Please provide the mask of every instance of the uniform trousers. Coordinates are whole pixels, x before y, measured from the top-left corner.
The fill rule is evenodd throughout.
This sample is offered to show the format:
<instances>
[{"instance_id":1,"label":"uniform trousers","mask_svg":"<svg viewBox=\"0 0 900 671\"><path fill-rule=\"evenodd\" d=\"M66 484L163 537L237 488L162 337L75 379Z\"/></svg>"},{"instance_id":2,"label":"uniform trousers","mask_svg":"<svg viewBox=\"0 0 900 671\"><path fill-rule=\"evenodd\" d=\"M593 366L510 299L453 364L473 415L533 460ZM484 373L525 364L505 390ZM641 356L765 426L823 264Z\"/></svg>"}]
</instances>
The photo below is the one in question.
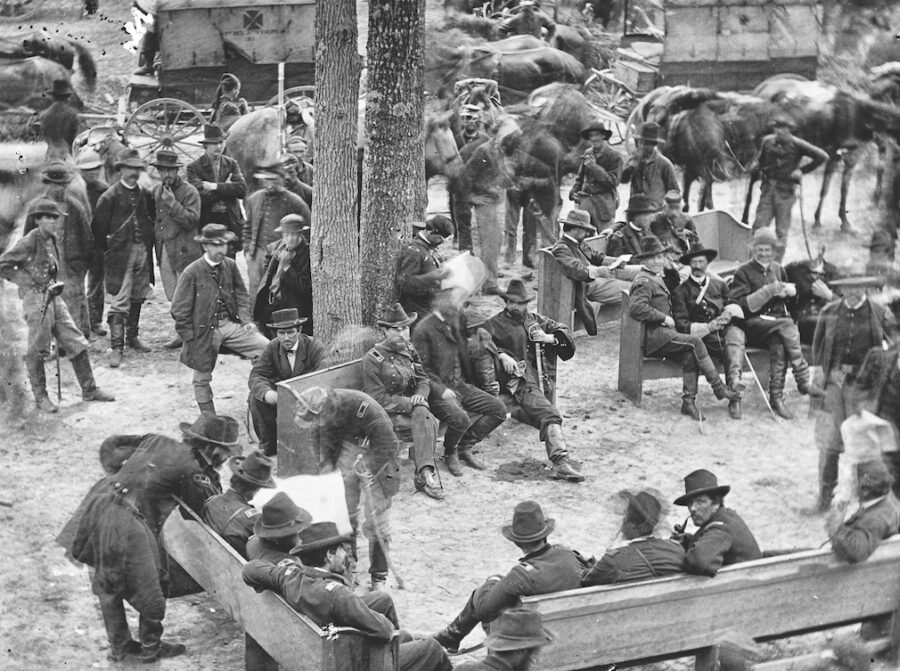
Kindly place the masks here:
<instances>
[{"instance_id":1,"label":"uniform trousers","mask_svg":"<svg viewBox=\"0 0 900 671\"><path fill-rule=\"evenodd\" d=\"M99 600L101 611L112 653L121 653L131 637L124 606L125 598L120 594L112 594L104 592L99 586L95 586L94 591ZM159 645L164 629L162 622L165 615L165 600L160 589L158 597L146 603L138 603L128 600L129 604L133 606L139 613L139 640L143 648L154 648Z\"/></svg>"},{"instance_id":2,"label":"uniform trousers","mask_svg":"<svg viewBox=\"0 0 900 671\"><path fill-rule=\"evenodd\" d=\"M480 251L478 256L485 265L488 272L487 285L496 285L498 276L498 267L501 244L501 234L498 216L498 203L493 201L482 203L474 205L475 218L478 229L480 244Z\"/></svg>"},{"instance_id":3,"label":"uniform trousers","mask_svg":"<svg viewBox=\"0 0 900 671\"><path fill-rule=\"evenodd\" d=\"M90 335L90 321L88 312L87 299L85 293L85 271L75 272L67 269L61 296L67 307L74 322L86 337Z\"/></svg>"},{"instance_id":4,"label":"uniform trousers","mask_svg":"<svg viewBox=\"0 0 900 671\"><path fill-rule=\"evenodd\" d=\"M149 292L150 284L150 264L147 249L144 243L133 242L131 246L127 263L124 269L121 286L116 294L110 294L109 307L109 315L115 314L128 315L132 301L141 302L145 300ZM109 280L108 274L105 279Z\"/></svg>"},{"instance_id":5,"label":"uniform trousers","mask_svg":"<svg viewBox=\"0 0 900 671\"><path fill-rule=\"evenodd\" d=\"M722 330L711 333L702 338L709 354L714 358L722 362L726 372L726 381L733 389L741 380L743 363L744 359L746 337L744 331L735 325L728 325Z\"/></svg>"},{"instance_id":6,"label":"uniform trousers","mask_svg":"<svg viewBox=\"0 0 900 671\"><path fill-rule=\"evenodd\" d=\"M251 394L248 401L250 414L254 429L259 439L259 448L266 456L275 456L277 452L277 406L260 401Z\"/></svg>"},{"instance_id":7,"label":"uniform trousers","mask_svg":"<svg viewBox=\"0 0 900 671\"><path fill-rule=\"evenodd\" d=\"M457 450L468 450L481 441L505 420L507 411L505 406L501 400L484 391L464 381L452 388L457 398L448 400L434 394L429 399L431 413L440 421L444 422L447 428L444 438L445 453L451 453Z\"/></svg>"},{"instance_id":8,"label":"uniform trousers","mask_svg":"<svg viewBox=\"0 0 900 671\"><path fill-rule=\"evenodd\" d=\"M252 360L258 357L265 348L269 341L255 329L247 330L242 325L228 319L218 325L213 334L213 351L217 353L223 344L235 352ZM195 371L193 375L193 384L197 403L208 403L213 401L213 393L210 385L212 378L212 371Z\"/></svg>"},{"instance_id":9,"label":"uniform trousers","mask_svg":"<svg viewBox=\"0 0 900 671\"><path fill-rule=\"evenodd\" d=\"M690 386L687 381L688 377L696 375L699 369L698 362L702 360L709 360L709 354L704 342L699 336L677 332L673 329L667 329L670 340L660 347L646 354L650 356L673 356L680 355L685 382L683 386L683 396L686 400L694 398L697 392L696 385Z\"/></svg>"},{"instance_id":10,"label":"uniform trousers","mask_svg":"<svg viewBox=\"0 0 900 671\"><path fill-rule=\"evenodd\" d=\"M69 356L74 357L88 349L88 343L84 335L74 322L64 301L59 296L52 298L42 318L41 312L45 294L28 290L23 299L23 311L28 328L28 345L25 356L26 360L45 360L49 355L53 336L57 339L59 346L63 348Z\"/></svg>"},{"instance_id":11,"label":"uniform trousers","mask_svg":"<svg viewBox=\"0 0 900 671\"><path fill-rule=\"evenodd\" d=\"M781 243L783 254L783 246L787 239L791 223L792 210L796 199L796 186L793 182L785 181L767 180L762 183L753 230L768 226L774 217L776 236Z\"/></svg>"},{"instance_id":12,"label":"uniform trousers","mask_svg":"<svg viewBox=\"0 0 900 671\"><path fill-rule=\"evenodd\" d=\"M260 282L266 271L265 259L266 255L266 251L265 247L258 247L252 256L245 255L248 273L248 291L251 303L253 305L259 288Z\"/></svg>"},{"instance_id":13,"label":"uniform trousers","mask_svg":"<svg viewBox=\"0 0 900 671\"><path fill-rule=\"evenodd\" d=\"M104 280L104 255L98 251L92 257L87 273L87 298L90 323L91 327L95 327L102 323L105 299Z\"/></svg>"},{"instance_id":14,"label":"uniform trousers","mask_svg":"<svg viewBox=\"0 0 900 671\"><path fill-rule=\"evenodd\" d=\"M435 450L438 428L438 421L426 406L418 405L413 408L411 414L390 414L397 437L403 440L412 439L412 456L416 474L424 467L430 467L436 470L435 457Z\"/></svg>"},{"instance_id":15,"label":"uniform trousers","mask_svg":"<svg viewBox=\"0 0 900 671\"><path fill-rule=\"evenodd\" d=\"M630 292L631 282L637 275L640 270L640 266L629 266L612 269L600 265L601 276L593 279L585 285L585 295L588 300L602 304L617 303L622 302L622 292Z\"/></svg>"},{"instance_id":16,"label":"uniform trousers","mask_svg":"<svg viewBox=\"0 0 900 671\"><path fill-rule=\"evenodd\" d=\"M554 442L546 441L546 431L548 426L552 424L562 424L562 417L558 410L547 398L537 385L529 382L521 381L513 395L505 394L501 396L513 419L539 429L540 433L540 440L545 441L548 456L554 463L568 456L568 452Z\"/></svg>"}]
</instances>

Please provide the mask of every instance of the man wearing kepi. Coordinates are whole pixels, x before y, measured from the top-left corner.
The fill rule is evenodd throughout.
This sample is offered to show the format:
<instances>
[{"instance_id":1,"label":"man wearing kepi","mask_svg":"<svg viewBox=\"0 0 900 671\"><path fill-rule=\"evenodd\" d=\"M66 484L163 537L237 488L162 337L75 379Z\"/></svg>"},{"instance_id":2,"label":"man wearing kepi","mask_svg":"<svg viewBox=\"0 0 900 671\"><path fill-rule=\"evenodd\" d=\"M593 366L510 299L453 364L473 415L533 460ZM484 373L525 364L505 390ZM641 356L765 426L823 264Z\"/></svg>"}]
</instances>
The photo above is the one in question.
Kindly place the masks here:
<instances>
[{"instance_id":1,"label":"man wearing kepi","mask_svg":"<svg viewBox=\"0 0 900 671\"><path fill-rule=\"evenodd\" d=\"M449 652L457 652L461 642L479 623L492 623L504 610L520 606L520 597L544 594L578 588L586 564L578 553L562 546L549 544L546 539L555 528L555 519L545 517L539 504L534 501L523 501L515 506L512 523L501 528L502 535L514 543L524 554L505 576L494 575L473 591L462 610L450 625L433 636Z\"/></svg>"},{"instance_id":2,"label":"man wearing kepi","mask_svg":"<svg viewBox=\"0 0 900 671\"><path fill-rule=\"evenodd\" d=\"M730 390L739 394L738 399L729 401L729 414L734 419L740 419L742 415L740 395L742 368L745 350L745 333L732 321L735 317L740 318L744 312L731 300L728 287L723 280L708 273L708 264L717 257L717 251L698 247L681 256L679 260L681 264L691 266L690 276L672 292L672 314L677 332L700 336L710 355L722 361L725 367L726 384ZM695 405L691 409L692 413L700 413Z\"/></svg>"},{"instance_id":3,"label":"man wearing kepi","mask_svg":"<svg viewBox=\"0 0 900 671\"><path fill-rule=\"evenodd\" d=\"M193 381L195 397L202 414L215 414L212 389L210 385L219 349L223 345L242 355L255 360L267 346L268 340L257 331L251 319L249 298L235 261L226 256L229 242L235 237L221 224L207 224L195 239L203 247L204 255L189 265L179 279L171 305L171 314L175 322L175 328L183 343L180 361L194 370Z\"/></svg>"},{"instance_id":4,"label":"man wearing kepi","mask_svg":"<svg viewBox=\"0 0 900 671\"><path fill-rule=\"evenodd\" d=\"M690 519L698 530L693 534L684 533L683 526L676 526L675 540L681 541L686 550L686 570L691 573L714 576L722 566L758 559L762 556L756 540L744 521L735 511L724 506L724 497L730 492L730 486L718 484L716 476L708 470L699 469L684 477L685 494L674 500L675 505L686 506L690 512Z\"/></svg>"},{"instance_id":5,"label":"man wearing kepi","mask_svg":"<svg viewBox=\"0 0 900 671\"><path fill-rule=\"evenodd\" d=\"M552 402L555 380L555 363L557 357L568 361L575 353L575 346L569 328L563 324L528 310L528 304L535 297L528 293L523 282L517 279L511 281L502 296L505 302L505 309L484 322L483 327L491 336L499 352L501 396L514 419L539 429L539 437L545 444L547 454L552 464L552 478L580 483L585 477L570 463L568 447L562 428L562 416Z\"/></svg>"},{"instance_id":6,"label":"man wearing kepi","mask_svg":"<svg viewBox=\"0 0 900 671\"><path fill-rule=\"evenodd\" d=\"M796 295L796 286L788 281L781 265L772 259L779 242L769 229L763 228L754 232L751 242L753 259L738 268L735 273L731 288L731 297L741 308L744 314L744 329L748 346L768 348L770 356L769 398L771 407L776 414L786 419L793 419L793 415L784 404L784 390L788 362L792 369L799 393L806 395L821 396L825 393L816 385L811 382L809 367L803 355L798 328L787 308L786 299Z\"/></svg>"},{"instance_id":7,"label":"man wearing kepi","mask_svg":"<svg viewBox=\"0 0 900 671\"><path fill-rule=\"evenodd\" d=\"M452 222L444 216L439 215L429 218L428 222L412 222L414 236L407 246L398 256L396 262L396 285L401 304L408 313L415 313L424 318L431 311L433 299L441 287L441 281L449 275L449 269L443 267L443 260L437 250L444 241L453 234ZM413 322L413 329L418 322Z\"/></svg>"},{"instance_id":8,"label":"man wearing kepi","mask_svg":"<svg viewBox=\"0 0 900 671\"><path fill-rule=\"evenodd\" d=\"M445 498L442 489L436 480L435 451L438 422L429 409L430 381L419 356L410 340L409 326L416 318L416 314L407 315L399 303L395 303L376 324L384 330L385 338L368 351L363 358L363 389L382 406L391 418L398 437L411 436L413 443L412 455L415 472L415 490L424 492L428 497L439 500Z\"/></svg>"},{"instance_id":9,"label":"man wearing kepi","mask_svg":"<svg viewBox=\"0 0 900 671\"><path fill-rule=\"evenodd\" d=\"M589 221L596 234L611 225L614 221L619 200L617 190L624 164L622 156L607 143L613 133L600 121L587 125L581 132L581 136L590 142L590 146L583 154L574 184L569 194L569 199L575 202L577 207L589 213Z\"/></svg>"},{"instance_id":10,"label":"man wearing kepi","mask_svg":"<svg viewBox=\"0 0 900 671\"><path fill-rule=\"evenodd\" d=\"M24 317L28 326L28 347L24 357L35 400L39 409L45 412L55 412L59 409L49 399L46 387L45 359L49 356L52 339L56 338L59 344L68 354L82 391L82 399L88 401L113 401L114 397L100 390L95 383L88 353L88 343L84 335L74 322L62 297L63 283L56 280L60 268L59 249L59 221L65 214L54 200L42 199L31 207L30 214L34 216L38 226L22 238L11 248L0 256L0 276L18 285L19 296L22 300Z\"/></svg>"}]
</instances>

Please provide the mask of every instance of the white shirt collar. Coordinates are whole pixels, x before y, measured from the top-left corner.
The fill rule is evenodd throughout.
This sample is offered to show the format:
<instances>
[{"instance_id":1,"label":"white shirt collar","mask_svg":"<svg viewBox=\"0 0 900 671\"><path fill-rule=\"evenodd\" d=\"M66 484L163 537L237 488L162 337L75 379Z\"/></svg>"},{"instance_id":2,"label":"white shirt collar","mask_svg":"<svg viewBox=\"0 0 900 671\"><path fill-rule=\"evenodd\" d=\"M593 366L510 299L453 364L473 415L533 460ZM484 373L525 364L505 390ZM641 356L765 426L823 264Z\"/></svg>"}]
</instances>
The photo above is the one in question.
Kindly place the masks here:
<instances>
[{"instance_id":1,"label":"white shirt collar","mask_svg":"<svg viewBox=\"0 0 900 671\"><path fill-rule=\"evenodd\" d=\"M203 254L203 259L206 261L209 266L214 268L220 266L221 262L217 263L213 263L210 259L206 253Z\"/></svg>"},{"instance_id":2,"label":"white shirt collar","mask_svg":"<svg viewBox=\"0 0 900 671\"><path fill-rule=\"evenodd\" d=\"M139 184L136 183L134 186L128 186L124 181L120 179L119 182L123 187L129 190L133 190L138 188Z\"/></svg>"},{"instance_id":3,"label":"white shirt collar","mask_svg":"<svg viewBox=\"0 0 900 671\"><path fill-rule=\"evenodd\" d=\"M849 305L845 298L843 301L845 306L850 309L854 310L858 309L864 305L867 299L867 295L864 293L861 299L856 305Z\"/></svg>"},{"instance_id":4,"label":"white shirt collar","mask_svg":"<svg viewBox=\"0 0 900 671\"><path fill-rule=\"evenodd\" d=\"M864 502L861 502L860 506L862 509L866 509L870 508L884 500L886 498L886 494L881 496Z\"/></svg>"}]
</instances>

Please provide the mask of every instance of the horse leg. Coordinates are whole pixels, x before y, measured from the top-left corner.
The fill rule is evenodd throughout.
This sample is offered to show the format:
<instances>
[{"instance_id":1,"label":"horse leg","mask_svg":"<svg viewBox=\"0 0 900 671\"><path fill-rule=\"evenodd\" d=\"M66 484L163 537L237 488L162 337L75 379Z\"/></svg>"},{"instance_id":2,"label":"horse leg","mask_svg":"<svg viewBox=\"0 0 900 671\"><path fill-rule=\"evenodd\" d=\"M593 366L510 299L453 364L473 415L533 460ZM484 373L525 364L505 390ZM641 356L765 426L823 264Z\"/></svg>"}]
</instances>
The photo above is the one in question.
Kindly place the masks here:
<instances>
[{"instance_id":1,"label":"horse leg","mask_svg":"<svg viewBox=\"0 0 900 671\"><path fill-rule=\"evenodd\" d=\"M712 197L713 180L709 178L704 181L703 191L702 192L700 210L710 210L714 209L713 196Z\"/></svg>"},{"instance_id":2,"label":"horse leg","mask_svg":"<svg viewBox=\"0 0 900 671\"><path fill-rule=\"evenodd\" d=\"M844 158L844 163L841 181L841 186L839 210L838 214L841 221L841 232L848 233L852 233L853 229L847 217L846 208L847 198L850 184L855 167L863 147L861 146L845 153Z\"/></svg>"},{"instance_id":3,"label":"horse leg","mask_svg":"<svg viewBox=\"0 0 900 671\"><path fill-rule=\"evenodd\" d=\"M838 159L830 156L826 163L820 193L819 201L815 212L813 228L821 228L821 214L832 176L836 169ZM802 183L800 187L802 190Z\"/></svg>"},{"instance_id":4,"label":"horse leg","mask_svg":"<svg viewBox=\"0 0 900 671\"><path fill-rule=\"evenodd\" d=\"M685 168L683 174L683 212L688 212L690 208L689 199L692 184L696 177L691 171Z\"/></svg>"}]
</instances>

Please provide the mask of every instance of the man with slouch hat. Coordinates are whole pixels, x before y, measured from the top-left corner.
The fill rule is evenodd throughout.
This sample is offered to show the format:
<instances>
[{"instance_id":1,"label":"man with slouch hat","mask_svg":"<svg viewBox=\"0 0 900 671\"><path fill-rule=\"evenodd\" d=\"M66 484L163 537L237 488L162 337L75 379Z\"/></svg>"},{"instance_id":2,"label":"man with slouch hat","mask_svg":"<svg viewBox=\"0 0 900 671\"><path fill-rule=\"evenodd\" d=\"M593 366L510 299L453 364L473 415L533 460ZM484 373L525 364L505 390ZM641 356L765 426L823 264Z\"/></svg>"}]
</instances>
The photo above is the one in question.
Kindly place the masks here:
<instances>
[{"instance_id":1,"label":"man with slouch hat","mask_svg":"<svg viewBox=\"0 0 900 671\"><path fill-rule=\"evenodd\" d=\"M686 551L686 572L714 576L722 566L758 559L762 556L756 540L744 521L735 511L724 506L724 498L730 491L730 486L718 484L716 476L708 470L700 469L689 474L684 478L685 494L674 500L675 505L688 507L691 520L698 530L692 534L684 533L684 527L676 526L676 533L672 538L682 543Z\"/></svg>"},{"instance_id":2,"label":"man with slouch hat","mask_svg":"<svg viewBox=\"0 0 900 671\"><path fill-rule=\"evenodd\" d=\"M539 612L524 608L510 608L503 612L493 624L484 644L488 654L484 659L464 663L456 667L457 671L528 671L536 659L541 647L554 641L554 635L542 626L542 619Z\"/></svg>"},{"instance_id":3,"label":"man with slouch hat","mask_svg":"<svg viewBox=\"0 0 900 671\"><path fill-rule=\"evenodd\" d=\"M580 131L582 138L589 141L591 145L582 156L574 184L569 193L569 199L576 203L576 207L588 213L589 223L596 234L613 223L619 202L617 188L620 181L624 163L622 156L608 144L612 132L604 123L597 121L588 125Z\"/></svg>"},{"instance_id":4,"label":"man with slouch hat","mask_svg":"<svg viewBox=\"0 0 900 671\"><path fill-rule=\"evenodd\" d=\"M645 196L655 203L658 209L662 204L666 193L679 187L673 163L659 151L658 145L665 140L662 129L656 122L647 122L641 126L635 138L637 149L626 161L622 170L621 183L631 183L630 197L634 198L638 194Z\"/></svg>"},{"instance_id":5,"label":"man with slouch hat","mask_svg":"<svg viewBox=\"0 0 900 671\"><path fill-rule=\"evenodd\" d=\"M279 491L263 505L261 514L256 516L253 526L253 534L246 544L246 559L251 560L260 560L273 564L279 564L285 561L295 562L296 558L289 552L297 545L299 532L313 521L310 513L296 505L289 495Z\"/></svg>"},{"instance_id":6,"label":"man with slouch hat","mask_svg":"<svg viewBox=\"0 0 900 671\"><path fill-rule=\"evenodd\" d=\"M544 594L578 588L581 584L581 576L588 564L578 553L563 546L549 544L546 539L555 528L555 519L544 517L541 507L536 501L523 501L515 506L511 525L502 526L502 535L514 543L524 554L505 576L493 575L472 593L462 610L450 624L433 637L450 652L457 652L461 641L480 623L491 623L505 610L520 605L520 597Z\"/></svg>"},{"instance_id":7,"label":"man with slouch hat","mask_svg":"<svg viewBox=\"0 0 900 671\"><path fill-rule=\"evenodd\" d=\"M613 257L619 257L627 254L634 255L641 252L641 242L648 237L653 237L650 231L650 223L660 207L651 198L642 194L637 194L630 197L626 212L627 222L617 224L609 238L607 249L607 255Z\"/></svg>"}]
</instances>

